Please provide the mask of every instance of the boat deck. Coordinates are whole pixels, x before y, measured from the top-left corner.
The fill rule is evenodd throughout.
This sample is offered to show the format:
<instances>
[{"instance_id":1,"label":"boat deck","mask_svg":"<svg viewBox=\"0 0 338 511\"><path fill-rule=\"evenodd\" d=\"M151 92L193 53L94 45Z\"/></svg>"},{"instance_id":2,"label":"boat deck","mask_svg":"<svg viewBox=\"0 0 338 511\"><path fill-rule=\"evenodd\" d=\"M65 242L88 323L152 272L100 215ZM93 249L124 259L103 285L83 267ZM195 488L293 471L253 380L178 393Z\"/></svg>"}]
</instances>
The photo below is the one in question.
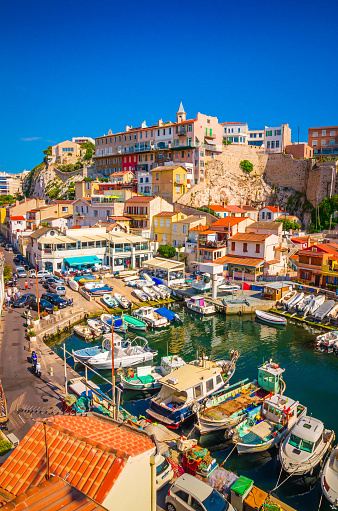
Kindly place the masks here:
<instances>
[{"instance_id":1,"label":"boat deck","mask_svg":"<svg viewBox=\"0 0 338 511\"><path fill-rule=\"evenodd\" d=\"M246 393L240 393L226 401L208 409L201 413L201 416L211 419L220 420L227 418L236 413L237 413L253 404L259 404L264 398L264 390L263 392L257 386L255 391L255 386L250 390L250 394Z\"/></svg>"}]
</instances>

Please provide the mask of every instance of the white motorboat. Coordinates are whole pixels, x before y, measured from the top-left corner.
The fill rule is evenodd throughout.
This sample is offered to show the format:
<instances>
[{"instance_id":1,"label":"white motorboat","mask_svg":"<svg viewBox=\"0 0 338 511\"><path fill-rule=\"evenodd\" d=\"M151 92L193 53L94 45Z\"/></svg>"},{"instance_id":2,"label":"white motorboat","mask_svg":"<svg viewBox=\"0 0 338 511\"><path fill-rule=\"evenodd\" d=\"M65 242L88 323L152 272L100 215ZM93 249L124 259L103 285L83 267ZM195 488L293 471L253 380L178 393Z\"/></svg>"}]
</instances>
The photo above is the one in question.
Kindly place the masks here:
<instances>
[{"instance_id":1,"label":"white motorboat","mask_svg":"<svg viewBox=\"0 0 338 511\"><path fill-rule=\"evenodd\" d=\"M141 301L146 302L149 300L149 296L143 291L135 288L133 291L133 292L137 298Z\"/></svg>"},{"instance_id":2,"label":"white motorboat","mask_svg":"<svg viewBox=\"0 0 338 511\"><path fill-rule=\"evenodd\" d=\"M266 311L255 310L256 317L260 320L272 325L286 325L287 321L288 320L284 317L278 316L278 315L265 312Z\"/></svg>"},{"instance_id":3,"label":"white motorboat","mask_svg":"<svg viewBox=\"0 0 338 511\"><path fill-rule=\"evenodd\" d=\"M93 335L97 337L100 336L109 331L108 327L101 322L101 321L94 319L88 319L87 322L88 327L89 327L93 334Z\"/></svg>"},{"instance_id":4,"label":"white motorboat","mask_svg":"<svg viewBox=\"0 0 338 511\"><path fill-rule=\"evenodd\" d=\"M334 439L334 431L325 429L324 424L319 420L313 417L305 416L299 419L281 445L280 444L279 457L280 461L285 472L293 476L300 476L304 477L312 475L315 469L319 467L321 462L325 457Z\"/></svg>"},{"instance_id":5,"label":"white motorboat","mask_svg":"<svg viewBox=\"0 0 338 511\"><path fill-rule=\"evenodd\" d=\"M323 295L315 295L315 296L311 301L305 308L303 312L304 312L304 316L307 315L313 315L316 310L323 304L325 300L325 296Z\"/></svg>"},{"instance_id":6,"label":"white motorboat","mask_svg":"<svg viewBox=\"0 0 338 511\"><path fill-rule=\"evenodd\" d=\"M335 305L337 303L333 300L326 300L322 305L318 307L318 309L314 312L313 317L320 320L323 320L332 309Z\"/></svg>"},{"instance_id":7,"label":"white motorboat","mask_svg":"<svg viewBox=\"0 0 338 511\"><path fill-rule=\"evenodd\" d=\"M156 287L160 290L165 294L165 298L170 298L171 294L171 290L166 286L162 284L160 284Z\"/></svg>"},{"instance_id":8,"label":"white motorboat","mask_svg":"<svg viewBox=\"0 0 338 511\"><path fill-rule=\"evenodd\" d=\"M111 349L111 334L108 336L104 336L103 341L101 346L89 346L85 348L76 351L72 350L72 354L75 361L82 362L87 362L88 359L98 354L106 351ZM114 341L114 345L123 346L123 341L121 336L114 332L113 337Z\"/></svg>"},{"instance_id":9,"label":"white motorboat","mask_svg":"<svg viewBox=\"0 0 338 511\"><path fill-rule=\"evenodd\" d=\"M239 454L261 452L265 451L279 444L293 426L300 418L306 414L307 408L302 405L298 402L279 394L274 394L273 396L265 400L262 406L260 404L255 408L249 412L247 417L235 428L235 432L232 438Z\"/></svg>"},{"instance_id":10,"label":"white motorboat","mask_svg":"<svg viewBox=\"0 0 338 511\"><path fill-rule=\"evenodd\" d=\"M165 299L167 297L167 293L162 290L159 286L155 286L155 284L152 288L153 291L158 294L160 298Z\"/></svg>"},{"instance_id":11,"label":"white motorboat","mask_svg":"<svg viewBox=\"0 0 338 511\"><path fill-rule=\"evenodd\" d=\"M115 317L109 314L102 314L100 318L100 319L103 324L111 331L112 321L113 318L113 331L115 332L126 333L127 331L127 326L123 318L123 316L121 317L115 316Z\"/></svg>"},{"instance_id":12,"label":"white motorboat","mask_svg":"<svg viewBox=\"0 0 338 511\"><path fill-rule=\"evenodd\" d=\"M285 294L277 303L281 305L287 304L290 301L298 294L297 290L292 290Z\"/></svg>"},{"instance_id":13,"label":"white motorboat","mask_svg":"<svg viewBox=\"0 0 338 511\"><path fill-rule=\"evenodd\" d=\"M232 293L233 291L237 291L241 289L239 285L235 284L222 284L219 286L219 290L220 290L227 293Z\"/></svg>"},{"instance_id":14,"label":"white motorboat","mask_svg":"<svg viewBox=\"0 0 338 511\"><path fill-rule=\"evenodd\" d=\"M310 304L310 302L314 299L316 295L305 295L302 300L297 303L296 308L300 312L304 310L306 306Z\"/></svg>"},{"instance_id":15,"label":"white motorboat","mask_svg":"<svg viewBox=\"0 0 338 511\"><path fill-rule=\"evenodd\" d=\"M144 272L143 274L142 272L142 275L143 279L152 284L151 285L155 284L154 283L153 279L148 274Z\"/></svg>"},{"instance_id":16,"label":"white motorboat","mask_svg":"<svg viewBox=\"0 0 338 511\"><path fill-rule=\"evenodd\" d=\"M331 454L327 459L323 467L321 474L321 486L323 493L332 506L330 507L333 509L338 509L338 444L333 450Z\"/></svg>"},{"instance_id":17,"label":"white motorboat","mask_svg":"<svg viewBox=\"0 0 338 511\"><path fill-rule=\"evenodd\" d=\"M319 350L324 352L331 353L334 351L335 346L338 341L338 331L330 331L326 333L318 336L317 335L316 341L316 345Z\"/></svg>"},{"instance_id":18,"label":"white motorboat","mask_svg":"<svg viewBox=\"0 0 338 511\"><path fill-rule=\"evenodd\" d=\"M287 309L291 309L295 307L304 297L304 293L302 292L300 293L299 293L295 296L289 301L285 303L285 305Z\"/></svg>"},{"instance_id":19,"label":"white motorboat","mask_svg":"<svg viewBox=\"0 0 338 511\"><path fill-rule=\"evenodd\" d=\"M129 276L133 276L138 275L138 270L124 270L117 272L117 277L122 279Z\"/></svg>"},{"instance_id":20,"label":"white motorboat","mask_svg":"<svg viewBox=\"0 0 338 511\"><path fill-rule=\"evenodd\" d=\"M161 328L166 327L169 323L167 319L154 311L156 310L152 307L144 306L134 311L134 315L147 323L153 328Z\"/></svg>"},{"instance_id":21,"label":"white motorboat","mask_svg":"<svg viewBox=\"0 0 338 511\"><path fill-rule=\"evenodd\" d=\"M87 290L90 290L98 288L102 288L104 286L104 282L101 280L94 282L86 282L83 287Z\"/></svg>"},{"instance_id":22,"label":"white motorboat","mask_svg":"<svg viewBox=\"0 0 338 511\"><path fill-rule=\"evenodd\" d=\"M140 289L144 289L146 287L152 287L154 284L153 280L152 282L142 279L139 280L135 281L136 287L138 287Z\"/></svg>"},{"instance_id":23,"label":"white motorboat","mask_svg":"<svg viewBox=\"0 0 338 511\"><path fill-rule=\"evenodd\" d=\"M147 298L154 301L160 298L160 295L155 292L157 291L154 291L153 287L152 287L147 286L143 287L143 292L150 298Z\"/></svg>"},{"instance_id":24,"label":"white motorboat","mask_svg":"<svg viewBox=\"0 0 338 511\"><path fill-rule=\"evenodd\" d=\"M75 291L78 291L79 290L79 286L78 282L74 280L70 280L68 283L71 289Z\"/></svg>"},{"instance_id":25,"label":"white motorboat","mask_svg":"<svg viewBox=\"0 0 338 511\"><path fill-rule=\"evenodd\" d=\"M117 300L112 296L109 294L104 294L102 297L103 302L110 308L114 308L118 306L119 304Z\"/></svg>"},{"instance_id":26,"label":"white motorboat","mask_svg":"<svg viewBox=\"0 0 338 511\"><path fill-rule=\"evenodd\" d=\"M137 275L133 275L135 276L129 276L124 278L123 281L123 282L128 283L139 280L139 276Z\"/></svg>"},{"instance_id":27,"label":"white motorboat","mask_svg":"<svg viewBox=\"0 0 338 511\"><path fill-rule=\"evenodd\" d=\"M157 355L157 351L151 350L148 345L147 340L141 337L137 337L130 342L127 347L116 346L114 342L114 368L116 369L126 367L130 367L139 364L151 361ZM88 359L87 363L96 370L103 370L112 369L112 351L111 349L98 354ZM137 344L139 340L140 344Z\"/></svg>"},{"instance_id":28,"label":"white motorboat","mask_svg":"<svg viewBox=\"0 0 338 511\"><path fill-rule=\"evenodd\" d=\"M329 312L327 316L330 319L335 319L337 317L338 313L338 303L336 303L336 304Z\"/></svg>"},{"instance_id":29,"label":"white motorboat","mask_svg":"<svg viewBox=\"0 0 338 511\"><path fill-rule=\"evenodd\" d=\"M186 304L189 309L200 314L205 315L210 315L215 313L216 311L214 305L206 303L204 297L200 295L195 295L188 299L186 299Z\"/></svg>"},{"instance_id":30,"label":"white motorboat","mask_svg":"<svg viewBox=\"0 0 338 511\"><path fill-rule=\"evenodd\" d=\"M212 285L211 279L209 275L203 275L203 277L199 280L193 281L191 285L193 288L197 290L202 292L210 290ZM217 286L220 286L225 284L225 279L223 275L217 275Z\"/></svg>"},{"instance_id":31,"label":"white motorboat","mask_svg":"<svg viewBox=\"0 0 338 511\"><path fill-rule=\"evenodd\" d=\"M93 334L91 330L88 326L82 325L75 325L73 328L73 330L76 335L85 339L89 339L93 338Z\"/></svg>"},{"instance_id":32,"label":"white motorboat","mask_svg":"<svg viewBox=\"0 0 338 511\"><path fill-rule=\"evenodd\" d=\"M129 308L132 306L132 302L129 300L124 296L118 293L114 293L113 297L118 301L119 305L123 308Z\"/></svg>"}]
</instances>

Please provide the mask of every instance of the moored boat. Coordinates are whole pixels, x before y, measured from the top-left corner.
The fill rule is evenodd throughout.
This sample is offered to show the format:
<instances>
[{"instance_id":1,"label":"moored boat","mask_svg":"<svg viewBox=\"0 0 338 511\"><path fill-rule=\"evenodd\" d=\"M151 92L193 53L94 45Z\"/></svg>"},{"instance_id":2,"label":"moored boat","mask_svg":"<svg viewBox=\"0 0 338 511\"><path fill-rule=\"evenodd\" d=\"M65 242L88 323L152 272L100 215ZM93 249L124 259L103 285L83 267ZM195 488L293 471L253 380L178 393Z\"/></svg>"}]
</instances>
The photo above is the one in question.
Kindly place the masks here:
<instances>
[{"instance_id":1,"label":"moored boat","mask_svg":"<svg viewBox=\"0 0 338 511\"><path fill-rule=\"evenodd\" d=\"M146 302L149 300L149 296L143 291L135 288L133 291L133 292L137 298L141 301Z\"/></svg>"},{"instance_id":2,"label":"moored boat","mask_svg":"<svg viewBox=\"0 0 338 511\"><path fill-rule=\"evenodd\" d=\"M287 321L285 317L283 317L273 314L262 311L256 309L255 311L256 317L260 320L273 325L286 325Z\"/></svg>"},{"instance_id":3,"label":"moored boat","mask_svg":"<svg viewBox=\"0 0 338 511\"><path fill-rule=\"evenodd\" d=\"M306 482L306 476L312 476L314 471L319 468L322 461L325 457L335 438L333 430L327 430L322 422L314 417L304 416L299 419L280 446L279 453L279 458L285 472L293 476L301 479Z\"/></svg>"},{"instance_id":4,"label":"moored boat","mask_svg":"<svg viewBox=\"0 0 338 511\"><path fill-rule=\"evenodd\" d=\"M327 300L320 306L318 308L313 314L313 317L316 319L322 320L326 317L336 304L337 303L333 300Z\"/></svg>"},{"instance_id":5,"label":"moored boat","mask_svg":"<svg viewBox=\"0 0 338 511\"><path fill-rule=\"evenodd\" d=\"M75 325L73 328L73 330L76 335L85 339L89 339L93 338L93 334L91 330L88 326L82 325Z\"/></svg>"},{"instance_id":6,"label":"moored boat","mask_svg":"<svg viewBox=\"0 0 338 511\"><path fill-rule=\"evenodd\" d=\"M211 304L206 303L204 297L201 295L195 295L188 299L186 299L186 304L189 309L200 314L205 315L210 315L215 313L216 312L215 307Z\"/></svg>"},{"instance_id":7,"label":"moored boat","mask_svg":"<svg viewBox=\"0 0 338 511\"><path fill-rule=\"evenodd\" d=\"M304 293L302 292L300 293L298 293L289 300L285 302L284 303L286 309L290 309L295 308L295 307L304 297Z\"/></svg>"},{"instance_id":8,"label":"moored boat","mask_svg":"<svg viewBox=\"0 0 338 511\"><path fill-rule=\"evenodd\" d=\"M232 438L239 454L263 452L279 444L293 426L300 418L306 414L307 408L300 404L300 403L280 394L276 394L266 399L263 404L258 406L252 410L244 420L235 428L235 432Z\"/></svg>"},{"instance_id":9,"label":"moored boat","mask_svg":"<svg viewBox=\"0 0 338 511\"><path fill-rule=\"evenodd\" d=\"M145 331L147 328L147 323L136 317L124 314L122 317L128 328L130 328L136 330L140 330Z\"/></svg>"},{"instance_id":10,"label":"moored boat","mask_svg":"<svg viewBox=\"0 0 338 511\"><path fill-rule=\"evenodd\" d=\"M169 322L166 318L155 312L155 309L152 307L144 306L134 311L134 315L144 321L148 324L153 328L162 328L168 325Z\"/></svg>"},{"instance_id":11,"label":"moored boat","mask_svg":"<svg viewBox=\"0 0 338 511\"><path fill-rule=\"evenodd\" d=\"M137 337L131 341L128 341L128 345L126 347L118 346L114 344L114 368L117 369L121 367L127 367L151 361L157 355L157 351L150 349L148 345L147 340L141 337ZM88 359L87 363L95 369L100 370L112 369L112 351L111 349L98 354Z\"/></svg>"},{"instance_id":12,"label":"moored boat","mask_svg":"<svg viewBox=\"0 0 338 511\"><path fill-rule=\"evenodd\" d=\"M90 328L94 336L98 336L103 335L103 334L108 332L109 331L107 327L100 321L95 319L88 319L87 322L88 327Z\"/></svg>"},{"instance_id":13,"label":"moored boat","mask_svg":"<svg viewBox=\"0 0 338 511\"><path fill-rule=\"evenodd\" d=\"M338 332L337 330L335 331L330 331L324 334L317 336L316 341L316 345L319 350L324 352L331 353L335 350L334 349L336 342L338 342Z\"/></svg>"},{"instance_id":14,"label":"moored boat","mask_svg":"<svg viewBox=\"0 0 338 511\"><path fill-rule=\"evenodd\" d=\"M276 393L285 391L285 384L282 376L285 370L281 368L270 360L258 368L258 379L251 382L247 383L247 379L239 382L230 387L213 394L209 399L204 402L202 407L198 410L198 422L197 426L201 434L205 434L228 429L235 426L246 418L248 414L259 405L263 403L266 398Z\"/></svg>"},{"instance_id":15,"label":"moored boat","mask_svg":"<svg viewBox=\"0 0 338 511\"><path fill-rule=\"evenodd\" d=\"M92 295L103 295L111 293L113 290L113 288L106 286L102 286L104 287L96 287L88 290L88 292Z\"/></svg>"},{"instance_id":16,"label":"moored boat","mask_svg":"<svg viewBox=\"0 0 338 511\"><path fill-rule=\"evenodd\" d=\"M113 329L115 332L126 333L127 329L127 326L123 319L123 317L121 317L115 316L117 317L113 317ZM105 325L111 330L112 324L112 315L108 314L102 314L100 318L101 322Z\"/></svg>"},{"instance_id":17,"label":"moored boat","mask_svg":"<svg viewBox=\"0 0 338 511\"><path fill-rule=\"evenodd\" d=\"M118 293L114 293L113 297L114 297L122 308L129 308L132 306L132 302L129 300L124 296Z\"/></svg>"},{"instance_id":18,"label":"moored boat","mask_svg":"<svg viewBox=\"0 0 338 511\"><path fill-rule=\"evenodd\" d=\"M88 291L93 289L98 288L104 287L104 282L101 280L94 282L86 282L83 287Z\"/></svg>"},{"instance_id":19,"label":"moored boat","mask_svg":"<svg viewBox=\"0 0 338 511\"><path fill-rule=\"evenodd\" d=\"M332 509L338 509L338 444L333 450L331 454L327 459L322 469L321 476L321 487L324 495L331 505Z\"/></svg>"},{"instance_id":20,"label":"moored boat","mask_svg":"<svg viewBox=\"0 0 338 511\"><path fill-rule=\"evenodd\" d=\"M72 350L72 354L75 361L86 362L90 358L102 352L109 350L111 347L111 334L109 337L105 336L103 340L102 345L98 346L89 346L85 348L77 350ZM118 334L114 332L113 336L114 340L114 344L121 345L123 339Z\"/></svg>"},{"instance_id":21,"label":"moored boat","mask_svg":"<svg viewBox=\"0 0 338 511\"><path fill-rule=\"evenodd\" d=\"M178 321L182 322L182 320L179 315L179 314L172 311L165 307L161 307L157 309L155 309L155 311L158 315L159 314L168 320L169 322Z\"/></svg>"},{"instance_id":22,"label":"moored boat","mask_svg":"<svg viewBox=\"0 0 338 511\"><path fill-rule=\"evenodd\" d=\"M104 294L102 298L102 300L106 306L107 305L110 308L114 308L118 306L118 302L112 295L108 294Z\"/></svg>"},{"instance_id":23,"label":"moored boat","mask_svg":"<svg viewBox=\"0 0 338 511\"><path fill-rule=\"evenodd\" d=\"M309 315L313 315L316 310L323 304L325 300L325 296L323 295L314 295L314 297L307 306L303 309L304 316Z\"/></svg>"}]
</instances>

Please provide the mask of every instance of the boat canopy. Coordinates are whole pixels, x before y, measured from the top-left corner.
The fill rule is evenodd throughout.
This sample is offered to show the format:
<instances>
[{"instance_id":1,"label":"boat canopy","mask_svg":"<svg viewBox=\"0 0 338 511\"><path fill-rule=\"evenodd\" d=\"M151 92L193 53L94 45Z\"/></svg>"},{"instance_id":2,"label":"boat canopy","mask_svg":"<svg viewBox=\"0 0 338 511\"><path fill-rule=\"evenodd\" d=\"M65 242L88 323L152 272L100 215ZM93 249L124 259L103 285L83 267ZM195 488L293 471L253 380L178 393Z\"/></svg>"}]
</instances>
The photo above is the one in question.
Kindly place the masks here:
<instances>
[{"instance_id":1,"label":"boat canopy","mask_svg":"<svg viewBox=\"0 0 338 511\"><path fill-rule=\"evenodd\" d=\"M155 312L156 312L170 321L171 321L175 320L177 316L175 313L164 307L162 307L155 310Z\"/></svg>"},{"instance_id":2,"label":"boat canopy","mask_svg":"<svg viewBox=\"0 0 338 511\"><path fill-rule=\"evenodd\" d=\"M95 255L91 255L93 256L85 256L73 257L65 258L65 262L69 264L69 266L73 267L74 266L79 266L89 264L95 264L99 263L102 264L102 262L100 258Z\"/></svg>"},{"instance_id":3,"label":"boat canopy","mask_svg":"<svg viewBox=\"0 0 338 511\"><path fill-rule=\"evenodd\" d=\"M113 289L109 287L105 286L98 288L94 288L87 290L89 293L93 293L94 294L99 292L99 293L103 292L107 293L112 291Z\"/></svg>"}]
</instances>

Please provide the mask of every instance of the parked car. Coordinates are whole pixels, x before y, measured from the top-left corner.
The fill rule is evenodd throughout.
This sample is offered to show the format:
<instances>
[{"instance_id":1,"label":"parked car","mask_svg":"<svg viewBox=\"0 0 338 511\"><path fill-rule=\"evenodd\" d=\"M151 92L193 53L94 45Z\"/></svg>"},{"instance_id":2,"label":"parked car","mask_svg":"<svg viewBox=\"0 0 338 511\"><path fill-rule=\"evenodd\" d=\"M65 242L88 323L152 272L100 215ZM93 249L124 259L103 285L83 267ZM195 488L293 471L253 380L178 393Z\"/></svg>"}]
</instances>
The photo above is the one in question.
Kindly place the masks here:
<instances>
[{"instance_id":1,"label":"parked car","mask_svg":"<svg viewBox=\"0 0 338 511\"><path fill-rule=\"evenodd\" d=\"M30 273L30 277L34 277L41 278L47 276L51 276L52 274L52 273L46 270L39 270L36 274L35 270L31 270Z\"/></svg>"},{"instance_id":2,"label":"parked car","mask_svg":"<svg viewBox=\"0 0 338 511\"><path fill-rule=\"evenodd\" d=\"M66 294L66 288L64 285L60 285L57 283L53 283L49 285L49 291L60 296L65 296Z\"/></svg>"},{"instance_id":3,"label":"parked car","mask_svg":"<svg viewBox=\"0 0 338 511\"><path fill-rule=\"evenodd\" d=\"M64 280L54 276L50 276L52 277L45 277L41 280L48 285L56 283L57 284L62 285L64 284Z\"/></svg>"},{"instance_id":4,"label":"parked car","mask_svg":"<svg viewBox=\"0 0 338 511\"><path fill-rule=\"evenodd\" d=\"M52 305L56 306L60 309L65 308L68 304L67 300L64 299L59 296L60 295L49 293L43 293L40 298L49 301Z\"/></svg>"},{"instance_id":5,"label":"parked car","mask_svg":"<svg viewBox=\"0 0 338 511\"><path fill-rule=\"evenodd\" d=\"M176 480L171 487L165 499L166 506L168 511L192 511L196 510L201 511L235 511L235 509L224 499L222 495L206 483L189 474L185 473Z\"/></svg>"},{"instance_id":6,"label":"parked car","mask_svg":"<svg viewBox=\"0 0 338 511\"><path fill-rule=\"evenodd\" d=\"M53 313L54 305L49 302L49 301L42 299L40 299L39 302L40 308L40 312L45 311L51 314ZM29 300L28 304L28 308L35 311L38 311L38 308L37 299L34 295L34 299Z\"/></svg>"},{"instance_id":7,"label":"parked car","mask_svg":"<svg viewBox=\"0 0 338 511\"><path fill-rule=\"evenodd\" d=\"M27 276L27 274L23 266L17 266L16 268L16 272L19 278L26 278Z\"/></svg>"},{"instance_id":8,"label":"parked car","mask_svg":"<svg viewBox=\"0 0 338 511\"><path fill-rule=\"evenodd\" d=\"M171 465L164 456L160 455L158 463L156 465L156 488L157 492L160 489L172 479L174 475L174 472Z\"/></svg>"},{"instance_id":9,"label":"parked car","mask_svg":"<svg viewBox=\"0 0 338 511\"><path fill-rule=\"evenodd\" d=\"M31 293L26 293L19 298L13 301L12 307L18 308L25 307L30 300L35 299L36 299L35 295Z\"/></svg>"}]
</instances>

